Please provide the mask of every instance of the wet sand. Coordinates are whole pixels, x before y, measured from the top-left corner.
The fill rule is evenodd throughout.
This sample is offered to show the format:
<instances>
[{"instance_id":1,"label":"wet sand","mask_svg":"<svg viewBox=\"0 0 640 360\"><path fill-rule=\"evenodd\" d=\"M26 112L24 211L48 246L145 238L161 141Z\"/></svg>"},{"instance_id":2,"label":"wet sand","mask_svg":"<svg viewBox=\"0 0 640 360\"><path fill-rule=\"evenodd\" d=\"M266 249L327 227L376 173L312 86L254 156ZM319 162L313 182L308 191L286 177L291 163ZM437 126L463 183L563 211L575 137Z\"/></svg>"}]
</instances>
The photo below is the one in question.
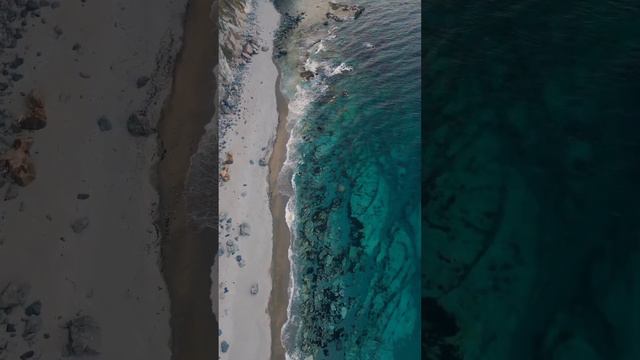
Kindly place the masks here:
<instances>
[{"instance_id":1,"label":"wet sand","mask_svg":"<svg viewBox=\"0 0 640 360\"><path fill-rule=\"evenodd\" d=\"M269 164L269 178L270 200L273 223L273 247L271 275L273 280L273 284L269 306L271 321L272 343L271 360L285 360L285 352L281 339L282 328L287 319L288 289L290 274L290 266L288 256L290 241L290 232L285 217L285 210L288 197L279 192L278 178L286 157L286 146L288 139L287 121L288 109L287 101L280 89L280 74L276 83L277 110L279 115L277 133Z\"/></svg>"},{"instance_id":2,"label":"wet sand","mask_svg":"<svg viewBox=\"0 0 640 360\"><path fill-rule=\"evenodd\" d=\"M158 222L162 232L162 271L168 287L171 306L171 338L172 358L176 360L209 360L217 358L218 351L215 339L218 329L210 298L211 281L210 274L217 249L215 228L208 231L198 231L188 220L184 195L185 185L191 157L197 148L198 142L204 131L204 127L212 118L214 111L215 78L212 71L217 61L217 1L207 0L191 0L188 6L185 21L183 46L178 56L174 75L172 92L165 105L159 127L161 146L160 152L164 155L158 166L158 189L160 196L160 216Z\"/></svg>"}]
</instances>

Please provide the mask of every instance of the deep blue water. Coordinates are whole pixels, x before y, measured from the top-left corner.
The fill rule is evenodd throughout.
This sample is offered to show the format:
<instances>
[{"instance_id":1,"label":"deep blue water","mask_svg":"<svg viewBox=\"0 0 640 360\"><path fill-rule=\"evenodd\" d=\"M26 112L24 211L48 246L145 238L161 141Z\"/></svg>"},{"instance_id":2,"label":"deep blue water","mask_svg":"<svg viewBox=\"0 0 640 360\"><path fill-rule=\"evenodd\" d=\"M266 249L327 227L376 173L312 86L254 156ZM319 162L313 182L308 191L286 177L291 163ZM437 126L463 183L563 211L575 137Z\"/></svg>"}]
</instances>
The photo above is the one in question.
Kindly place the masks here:
<instances>
[{"instance_id":1,"label":"deep blue water","mask_svg":"<svg viewBox=\"0 0 640 360\"><path fill-rule=\"evenodd\" d=\"M312 355L316 359L411 359L419 357L420 345L420 97L420 1L397 1L365 0L357 3L367 8L357 20L297 28L282 46L289 50L289 56L278 61L284 76L282 89L290 101L289 125L292 129L287 166L293 173L294 194L288 208L293 228L294 297L291 305L289 322L285 329L285 343L289 356L300 360ZM301 62L316 74L313 79L304 82L299 75Z\"/></svg>"},{"instance_id":2,"label":"deep blue water","mask_svg":"<svg viewBox=\"0 0 640 360\"><path fill-rule=\"evenodd\" d=\"M640 229L638 225L640 169L638 154L640 144L640 2L623 0L602 1L588 0L477 1L437 0L425 2L424 135L423 279L425 359L622 360L640 358L637 337L640 331Z\"/></svg>"}]
</instances>

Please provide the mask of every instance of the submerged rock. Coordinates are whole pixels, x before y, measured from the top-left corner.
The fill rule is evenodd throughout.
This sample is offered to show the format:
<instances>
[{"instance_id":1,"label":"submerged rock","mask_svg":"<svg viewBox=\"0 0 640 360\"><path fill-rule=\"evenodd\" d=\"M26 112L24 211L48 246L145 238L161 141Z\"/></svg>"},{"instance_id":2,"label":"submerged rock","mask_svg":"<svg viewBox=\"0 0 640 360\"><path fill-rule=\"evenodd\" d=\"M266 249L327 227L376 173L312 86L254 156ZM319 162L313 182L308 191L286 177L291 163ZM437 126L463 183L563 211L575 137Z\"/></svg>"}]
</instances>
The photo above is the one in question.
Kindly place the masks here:
<instances>
[{"instance_id":1,"label":"submerged rock","mask_svg":"<svg viewBox=\"0 0 640 360\"><path fill-rule=\"evenodd\" d=\"M308 80L313 79L315 75L312 71L306 70L302 72L301 71L300 75L303 79Z\"/></svg>"}]
</instances>

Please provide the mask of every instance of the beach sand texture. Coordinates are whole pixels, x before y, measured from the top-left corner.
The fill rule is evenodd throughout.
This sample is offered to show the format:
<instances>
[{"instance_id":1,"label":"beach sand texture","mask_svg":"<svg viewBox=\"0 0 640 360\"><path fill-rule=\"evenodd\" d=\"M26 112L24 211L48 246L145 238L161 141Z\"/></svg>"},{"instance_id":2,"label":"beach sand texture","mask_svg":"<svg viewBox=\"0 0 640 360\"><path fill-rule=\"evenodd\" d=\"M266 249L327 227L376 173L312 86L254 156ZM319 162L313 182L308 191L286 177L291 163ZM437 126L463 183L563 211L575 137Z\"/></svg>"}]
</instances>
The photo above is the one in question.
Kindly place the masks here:
<instances>
[{"instance_id":1,"label":"beach sand texture","mask_svg":"<svg viewBox=\"0 0 640 360\"><path fill-rule=\"evenodd\" d=\"M269 204L268 183L269 168L268 164L271 148L275 139L278 117L275 93L277 70L272 60L272 52L263 50L252 56L246 71L240 103L239 116L232 128L227 130L220 155L223 162L228 151L233 157L233 163L228 165L230 180L220 182L219 195L220 222L222 226L219 241L224 252L219 258L219 272L220 282L218 291L219 301L221 359L269 359L271 351L271 325L268 309L271 287L272 221ZM279 15L270 1L262 0L257 2L255 10L258 35L261 44L272 48L273 34L278 25Z\"/></svg>"},{"instance_id":2,"label":"beach sand texture","mask_svg":"<svg viewBox=\"0 0 640 360\"><path fill-rule=\"evenodd\" d=\"M160 230L154 226L159 199L153 185L156 170L152 166L158 159L156 137L153 131L145 136L133 136L127 130L127 120L132 113L142 111L153 129L160 117L163 102L170 89L174 58L180 47L186 0L143 1L95 1L55 2L59 7L46 6L26 14L26 24L16 48L2 50L3 62L19 56L24 62L15 72L24 76L11 84L0 101L13 120L25 111L23 94L35 90L43 98L48 119L46 128L30 133L20 132L34 138L31 154L36 171L35 181L25 187L5 184L0 189L0 288L10 284L24 284L30 291L21 300L23 304L11 306L8 315L1 318L0 341L8 341L3 354L14 358L34 350L34 358L57 358L69 351L68 322L82 315L89 316L99 328L97 341L90 343L98 359L170 359L169 297L160 270ZM41 302L41 309L26 316L23 309L36 300ZM34 334L23 334L24 330L37 316L41 321ZM5 323L15 325L17 337L5 335ZM207 1L193 1L208 15ZM10 132L4 131L4 143L12 141Z\"/></svg>"}]
</instances>

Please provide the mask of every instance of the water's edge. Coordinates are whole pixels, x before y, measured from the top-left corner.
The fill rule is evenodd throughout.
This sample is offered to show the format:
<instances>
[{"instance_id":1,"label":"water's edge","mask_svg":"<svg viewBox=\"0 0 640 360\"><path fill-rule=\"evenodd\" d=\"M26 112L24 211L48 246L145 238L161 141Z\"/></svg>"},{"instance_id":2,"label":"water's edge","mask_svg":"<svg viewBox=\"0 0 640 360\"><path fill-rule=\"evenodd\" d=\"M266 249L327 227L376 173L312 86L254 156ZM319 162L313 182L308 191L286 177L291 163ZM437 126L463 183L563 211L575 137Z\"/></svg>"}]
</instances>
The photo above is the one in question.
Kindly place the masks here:
<instances>
[{"instance_id":1,"label":"water's edge","mask_svg":"<svg viewBox=\"0 0 640 360\"><path fill-rule=\"evenodd\" d=\"M281 172L285 161L287 151L286 147L289 137L287 129L288 101L280 89L280 84L282 75L278 64L274 61L278 70L278 78L276 82L275 93L277 99L278 123L276 137L269 162L269 195L273 226L273 242L272 265L271 271L273 284L269 305L271 321L272 346L271 359L276 360L285 359L285 351L281 338L282 328L287 319L287 310L289 299L290 270L289 255L291 239L291 232L286 222L285 213L289 197L280 191L282 181L291 181L290 177L282 176Z\"/></svg>"}]
</instances>

